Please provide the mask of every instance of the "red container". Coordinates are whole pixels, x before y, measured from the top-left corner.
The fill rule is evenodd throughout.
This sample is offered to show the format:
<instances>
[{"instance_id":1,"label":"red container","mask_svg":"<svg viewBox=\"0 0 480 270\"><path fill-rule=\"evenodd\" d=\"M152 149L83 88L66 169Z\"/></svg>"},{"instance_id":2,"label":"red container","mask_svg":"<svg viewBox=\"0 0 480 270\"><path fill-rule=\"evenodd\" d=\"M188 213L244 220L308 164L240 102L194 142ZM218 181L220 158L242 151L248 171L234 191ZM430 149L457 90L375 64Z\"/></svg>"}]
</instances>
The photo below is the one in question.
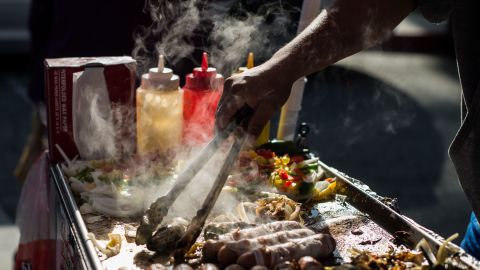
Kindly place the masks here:
<instances>
[{"instance_id":1,"label":"red container","mask_svg":"<svg viewBox=\"0 0 480 270\"><path fill-rule=\"evenodd\" d=\"M191 146L195 146L200 145L210 140L213 136L214 132L215 114L219 100L222 94L224 79L222 75L217 73L215 68L208 67L208 63L207 54L204 52L201 67L194 68L193 73L186 75L186 83L184 87L184 107L183 114L184 118L183 139L184 144Z\"/></svg>"}]
</instances>

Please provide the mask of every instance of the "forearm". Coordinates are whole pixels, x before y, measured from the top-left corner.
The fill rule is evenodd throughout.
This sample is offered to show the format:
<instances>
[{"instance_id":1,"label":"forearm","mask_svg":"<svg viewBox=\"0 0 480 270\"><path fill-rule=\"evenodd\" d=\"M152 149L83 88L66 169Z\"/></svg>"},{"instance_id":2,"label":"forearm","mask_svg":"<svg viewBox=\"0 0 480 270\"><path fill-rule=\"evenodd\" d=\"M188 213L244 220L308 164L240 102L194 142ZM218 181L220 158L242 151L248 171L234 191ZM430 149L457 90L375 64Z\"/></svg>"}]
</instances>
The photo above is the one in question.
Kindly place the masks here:
<instances>
[{"instance_id":1,"label":"forearm","mask_svg":"<svg viewBox=\"0 0 480 270\"><path fill-rule=\"evenodd\" d=\"M270 60L265 63L266 68L276 69L276 74L281 74L285 80L293 81L300 77L322 69L342 59L379 42L386 38L397 24L401 22L416 6L411 0L336 0L329 8L325 10L298 36L275 54Z\"/></svg>"}]
</instances>

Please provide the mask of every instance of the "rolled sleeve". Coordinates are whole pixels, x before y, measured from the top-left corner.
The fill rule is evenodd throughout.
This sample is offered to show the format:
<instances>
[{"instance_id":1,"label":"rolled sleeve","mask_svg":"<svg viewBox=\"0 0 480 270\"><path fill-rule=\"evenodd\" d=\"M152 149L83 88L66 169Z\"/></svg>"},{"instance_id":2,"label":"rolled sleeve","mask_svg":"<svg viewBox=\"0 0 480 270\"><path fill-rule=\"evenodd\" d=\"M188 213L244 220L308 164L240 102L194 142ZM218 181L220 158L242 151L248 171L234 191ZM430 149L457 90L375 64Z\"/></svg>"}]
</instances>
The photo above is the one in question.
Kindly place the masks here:
<instances>
[{"instance_id":1,"label":"rolled sleeve","mask_svg":"<svg viewBox=\"0 0 480 270\"><path fill-rule=\"evenodd\" d=\"M424 17L429 21L433 23L439 23L447 19L450 15L452 9L452 5L451 0L417 0L420 10Z\"/></svg>"}]
</instances>

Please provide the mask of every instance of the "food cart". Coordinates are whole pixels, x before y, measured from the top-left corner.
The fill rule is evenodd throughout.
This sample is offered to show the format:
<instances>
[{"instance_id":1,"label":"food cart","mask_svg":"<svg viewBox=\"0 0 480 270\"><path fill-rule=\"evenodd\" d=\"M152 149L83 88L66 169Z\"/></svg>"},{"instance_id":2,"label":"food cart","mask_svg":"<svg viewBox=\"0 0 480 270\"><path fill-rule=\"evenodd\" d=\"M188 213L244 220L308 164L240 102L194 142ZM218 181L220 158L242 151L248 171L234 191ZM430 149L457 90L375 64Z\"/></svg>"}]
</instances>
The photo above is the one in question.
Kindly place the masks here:
<instances>
[{"instance_id":1,"label":"food cart","mask_svg":"<svg viewBox=\"0 0 480 270\"><path fill-rule=\"evenodd\" d=\"M393 209L390 200L378 195L362 182L350 177L335 169L319 161L320 166L329 176L336 177L341 187L341 193L338 204L345 206L332 211L336 206L332 208L324 207L320 204L316 207L319 217L323 214L326 218L330 215L343 216L352 209L363 214L368 218L368 222L361 226L366 226L364 230L372 229L369 242L359 242L355 235L346 233L343 237L350 244L339 245L343 250L338 251L343 255L337 255L340 260L345 259L346 248L355 247L359 249L370 245L375 251L375 245L381 246L381 242L389 243L394 242L403 244L412 249L420 240L425 239L435 253L445 240L443 238ZM56 216L58 232L59 250L56 254L61 254L61 260L63 264L82 269L100 269L104 268L98 255L99 251L94 246L89 238L86 224L80 213L79 208L69 187L64 173L59 165L55 165L50 168L50 179L55 196L56 206ZM460 251L457 255L459 264L469 269L476 269L480 267L480 262L464 252ZM351 224L351 228L342 228L341 230L353 231L358 225ZM322 220L316 220L317 224L313 223L309 227L322 226ZM461 249L453 244L449 243L452 248L460 250Z\"/></svg>"}]
</instances>

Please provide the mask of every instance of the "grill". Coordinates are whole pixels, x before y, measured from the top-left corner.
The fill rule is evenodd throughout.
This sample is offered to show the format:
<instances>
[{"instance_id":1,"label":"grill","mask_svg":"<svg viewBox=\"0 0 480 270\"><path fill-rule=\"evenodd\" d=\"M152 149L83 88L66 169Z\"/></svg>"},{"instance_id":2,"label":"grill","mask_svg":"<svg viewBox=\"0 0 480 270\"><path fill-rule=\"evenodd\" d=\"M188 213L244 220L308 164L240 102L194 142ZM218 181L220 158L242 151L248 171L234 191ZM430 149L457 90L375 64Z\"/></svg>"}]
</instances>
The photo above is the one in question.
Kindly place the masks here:
<instances>
[{"instance_id":1,"label":"grill","mask_svg":"<svg viewBox=\"0 0 480 270\"><path fill-rule=\"evenodd\" d=\"M433 232L421 226L411 219L395 211L387 199L378 195L361 181L348 176L341 172L319 161L319 164L329 177L335 177L340 187L336 201L316 204L312 206L310 215L306 222L309 227L320 230L328 229L337 240L337 250L334 255L335 264L350 260L347 255L350 248L356 248L360 250L368 249L384 253L393 240L413 249L420 239L425 239L436 253L444 239ZM59 165L53 165L50 169L50 176L55 185L55 191L57 226L66 228L60 231L60 250L56 253L62 255L60 259L67 265L71 265L81 269L103 269L101 261L94 246L88 236L87 228L69 186L66 178ZM480 268L480 262L461 250L458 256L460 263L464 266L476 269ZM334 224L343 219L351 219L352 215L358 218L350 223ZM358 231L362 231L363 236L358 236ZM448 244L454 248L460 248L453 244ZM329 229L324 225L330 224Z\"/></svg>"}]
</instances>

